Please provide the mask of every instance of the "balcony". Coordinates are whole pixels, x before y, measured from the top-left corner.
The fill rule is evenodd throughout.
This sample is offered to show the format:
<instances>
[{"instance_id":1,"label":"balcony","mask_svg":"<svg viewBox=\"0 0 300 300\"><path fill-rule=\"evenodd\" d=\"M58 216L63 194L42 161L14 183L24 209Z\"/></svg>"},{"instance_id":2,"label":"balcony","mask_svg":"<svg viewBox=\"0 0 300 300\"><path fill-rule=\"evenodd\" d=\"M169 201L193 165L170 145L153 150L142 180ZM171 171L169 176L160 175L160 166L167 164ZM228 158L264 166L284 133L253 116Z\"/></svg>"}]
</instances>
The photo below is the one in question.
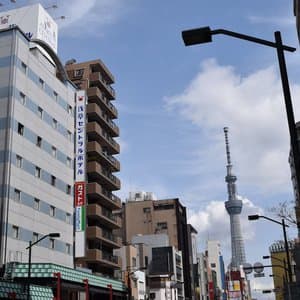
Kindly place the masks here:
<instances>
[{"instance_id":1,"label":"balcony","mask_svg":"<svg viewBox=\"0 0 300 300\"><path fill-rule=\"evenodd\" d=\"M119 135L119 129L118 127L108 116L96 103L89 103L87 106L87 110L88 120L91 121L96 121L108 131L109 131L110 135L114 137L118 137Z\"/></svg>"},{"instance_id":2,"label":"balcony","mask_svg":"<svg viewBox=\"0 0 300 300\"><path fill-rule=\"evenodd\" d=\"M88 157L89 161L94 161L94 160L112 169L116 172L120 171L120 162L114 157L103 150L100 144L95 141L91 142L87 142L87 149Z\"/></svg>"},{"instance_id":3,"label":"balcony","mask_svg":"<svg viewBox=\"0 0 300 300\"><path fill-rule=\"evenodd\" d=\"M87 163L87 169L88 179L94 182L96 181L103 185L106 188L110 190L119 190L121 186L120 180L109 171L102 166L97 162L96 161L92 161Z\"/></svg>"},{"instance_id":4,"label":"balcony","mask_svg":"<svg viewBox=\"0 0 300 300\"><path fill-rule=\"evenodd\" d=\"M107 82L101 74L100 72L92 72L94 73L90 73L89 77L90 85L91 87L96 85L98 87L102 90L106 92L107 97L111 100L114 100L115 98L115 92L113 88Z\"/></svg>"},{"instance_id":5,"label":"balcony","mask_svg":"<svg viewBox=\"0 0 300 300\"><path fill-rule=\"evenodd\" d=\"M121 239L110 232L103 229L97 226L90 226L86 227L86 233L87 239L91 240L95 240L96 239L100 241L101 241L101 243L107 247L114 248L112 249L119 248L120 248L122 243Z\"/></svg>"},{"instance_id":6,"label":"balcony","mask_svg":"<svg viewBox=\"0 0 300 300\"><path fill-rule=\"evenodd\" d=\"M88 249L87 248L85 261L87 262L94 263L102 263L100 264L109 267L113 267L117 269L121 268L121 260L119 257L108 254L98 249Z\"/></svg>"},{"instance_id":7,"label":"balcony","mask_svg":"<svg viewBox=\"0 0 300 300\"><path fill-rule=\"evenodd\" d=\"M112 212L105 208L97 204L88 204L87 207L87 216L89 219L93 219L107 227L111 229L117 229L121 228L121 221L120 217L118 217L112 214Z\"/></svg>"},{"instance_id":8,"label":"balcony","mask_svg":"<svg viewBox=\"0 0 300 300\"><path fill-rule=\"evenodd\" d=\"M100 205L112 210L118 210L122 208L122 204L120 199L119 198L103 188L100 184L93 182L92 183L88 183L87 188L87 194L89 202L89 203L93 202L94 203L100 203Z\"/></svg>"},{"instance_id":9,"label":"balcony","mask_svg":"<svg viewBox=\"0 0 300 300\"><path fill-rule=\"evenodd\" d=\"M87 94L89 103L96 103L102 108L106 110L109 115L110 113L111 118L113 118L113 119L118 117L118 112L117 110L108 98L106 98L100 90L96 87L91 87L87 89Z\"/></svg>"},{"instance_id":10,"label":"balcony","mask_svg":"<svg viewBox=\"0 0 300 300\"><path fill-rule=\"evenodd\" d=\"M100 125L96 122L89 122L86 127L86 131L89 139L95 140L99 142L99 144L108 148L109 148L112 154L119 154L120 152L120 147L119 145L112 137L105 133L105 132Z\"/></svg>"}]
</instances>

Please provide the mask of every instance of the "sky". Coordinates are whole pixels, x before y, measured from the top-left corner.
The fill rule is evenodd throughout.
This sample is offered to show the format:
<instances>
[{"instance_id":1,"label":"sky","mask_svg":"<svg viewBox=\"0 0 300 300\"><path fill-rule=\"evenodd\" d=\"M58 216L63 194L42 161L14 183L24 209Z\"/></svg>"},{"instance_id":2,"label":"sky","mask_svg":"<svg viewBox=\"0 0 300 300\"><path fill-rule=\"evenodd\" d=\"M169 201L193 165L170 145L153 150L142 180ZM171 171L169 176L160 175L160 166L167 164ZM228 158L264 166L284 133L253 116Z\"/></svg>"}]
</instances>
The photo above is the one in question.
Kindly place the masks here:
<instances>
[{"instance_id":1,"label":"sky","mask_svg":"<svg viewBox=\"0 0 300 300\"><path fill-rule=\"evenodd\" d=\"M296 120L300 120L300 81L300 58L292 0L259 1L175 0L162 1L130 0L41 1L59 25L59 39L58 54L63 62L73 58L78 62L100 58L114 74L117 97L114 104L119 112L119 118L116 122L120 128L121 153L118 157L121 163L121 171L118 175L122 183L122 188L118 195L125 201L129 191L151 191L160 199L178 197L187 208L189 221L198 231L199 251L204 251L207 239L216 239L221 242L225 263L230 263L230 237L229 218L223 205L227 198L227 190L224 178L226 174L226 160L223 127L229 127L229 136L234 174L238 177L237 184L238 195L244 204L241 221L245 244L247 260L251 264L262 260L262 256L268 254L268 248L274 241L282 239L282 230L278 225L262 220L249 223L247 215L257 213L276 218L269 210L283 201L292 201L293 197L288 160L289 146L289 135L275 49L220 35L214 36L212 43L188 47L184 46L181 36L182 30L206 26L216 29L223 28L274 41L274 31L280 30L285 44L297 47L296 53L285 53ZM265 270L266 279L255 279L250 275L251 285L259 299L274 299L274 294L262 294L260 290L272 287L270 270ZM2 9L38 2L19 0L15 5L5 1ZM292 227L288 232L290 239L297 235ZM57 3L57 10L50 7ZM64 14L65 20L59 19Z\"/></svg>"}]
</instances>

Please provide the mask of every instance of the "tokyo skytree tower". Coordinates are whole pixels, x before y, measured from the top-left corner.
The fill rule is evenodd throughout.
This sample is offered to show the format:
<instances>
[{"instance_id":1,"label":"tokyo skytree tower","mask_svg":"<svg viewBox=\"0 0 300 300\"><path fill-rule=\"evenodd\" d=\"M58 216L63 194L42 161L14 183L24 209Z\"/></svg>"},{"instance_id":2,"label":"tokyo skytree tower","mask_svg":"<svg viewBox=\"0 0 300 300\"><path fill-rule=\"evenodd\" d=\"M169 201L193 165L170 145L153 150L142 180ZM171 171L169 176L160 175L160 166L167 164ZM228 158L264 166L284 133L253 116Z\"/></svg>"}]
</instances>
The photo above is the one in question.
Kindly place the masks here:
<instances>
[{"instance_id":1,"label":"tokyo skytree tower","mask_svg":"<svg viewBox=\"0 0 300 300\"><path fill-rule=\"evenodd\" d=\"M242 201L237 199L236 190L236 183L237 178L232 172L232 166L231 161L229 144L228 135L228 129L226 126L224 129L226 149L227 163L227 174L224 180L227 182L228 196L228 201L225 202L225 207L230 217L231 241L231 249L232 253L231 264L231 269L239 269L242 264L246 263L245 251L243 238L241 230L240 219L240 214L243 206Z\"/></svg>"}]
</instances>

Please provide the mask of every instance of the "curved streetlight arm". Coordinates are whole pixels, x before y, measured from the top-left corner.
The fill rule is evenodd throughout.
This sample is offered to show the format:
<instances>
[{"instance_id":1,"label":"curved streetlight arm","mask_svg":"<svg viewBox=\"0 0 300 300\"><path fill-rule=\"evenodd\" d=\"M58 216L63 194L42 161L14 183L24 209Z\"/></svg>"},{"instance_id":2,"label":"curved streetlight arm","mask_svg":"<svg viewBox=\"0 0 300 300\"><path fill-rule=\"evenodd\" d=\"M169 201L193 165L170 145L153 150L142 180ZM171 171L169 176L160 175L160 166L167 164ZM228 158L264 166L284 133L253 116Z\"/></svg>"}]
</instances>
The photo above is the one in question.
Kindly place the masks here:
<instances>
[{"instance_id":1,"label":"curved streetlight arm","mask_svg":"<svg viewBox=\"0 0 300 300\"><path fill-rule=\"evenodd\" d=\"M29 249L30 248L41 241L48 237L59 238L60 236L60 234L58 233L52 233L45 235L33 243L32 241L30 244L26 249Z\"/></svg>"},{"instance_id":2,"label":"curved streetlight arm","mask_svg":"<svg viewBox=\"0 0 300 300\"><path fill-rule=\"evenodd\" d=\"M217 30L212 30L210 31L211 35L218 34L222 34L230 36L236 38L245 40L256 43L271 47L275 48L279 48L278 47L277 43L266 40L251 36L235 32L223 29L215 29ZM285 45L282 45L282 48L287 51L291 52L295 52L296 50L296 48Z\"/></svg>"},{"instance_id":3,"label":"curved streetlight arm","mask_svg":"<svg viewBox=\"0 0 300 300\"><path fill-rule=\"evenodd\" d=\"M270 221L278 224L285 227L289 227L289 225L282 222L280 222L271 218L265 216L261 216L260 214L259 218L263 218Z\"/></svg>"}]
</instances>

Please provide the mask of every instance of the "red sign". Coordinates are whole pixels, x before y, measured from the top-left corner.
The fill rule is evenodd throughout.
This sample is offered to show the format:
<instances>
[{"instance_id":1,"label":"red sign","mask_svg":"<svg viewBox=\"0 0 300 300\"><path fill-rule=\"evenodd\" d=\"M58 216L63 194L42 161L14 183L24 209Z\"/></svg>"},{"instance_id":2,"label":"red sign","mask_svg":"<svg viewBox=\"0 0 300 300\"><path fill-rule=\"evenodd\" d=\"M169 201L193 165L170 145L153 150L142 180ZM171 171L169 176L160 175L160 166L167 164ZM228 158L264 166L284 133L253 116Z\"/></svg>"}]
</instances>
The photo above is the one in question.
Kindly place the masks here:
<instances>
[{"instance_id":1,"label":"red sign","mask_svg":"<svg viewBox=\"0 0 300 300\"><path fill-rule=\"evenodd\" d=\"M76 182L75 185L75 206L84 206L85 204L85 182Z\"/></svg>"},{"instance_id":2,"label":"red sign","mask_svg":"<svg viewBox=\"0 0 300 300\"><path fill-rule=\"evenodd\" d=\"M215 299L214 298L214 286L212 281L208 283L209 298L211 300Z\"/></svg>"}]
</instances>

